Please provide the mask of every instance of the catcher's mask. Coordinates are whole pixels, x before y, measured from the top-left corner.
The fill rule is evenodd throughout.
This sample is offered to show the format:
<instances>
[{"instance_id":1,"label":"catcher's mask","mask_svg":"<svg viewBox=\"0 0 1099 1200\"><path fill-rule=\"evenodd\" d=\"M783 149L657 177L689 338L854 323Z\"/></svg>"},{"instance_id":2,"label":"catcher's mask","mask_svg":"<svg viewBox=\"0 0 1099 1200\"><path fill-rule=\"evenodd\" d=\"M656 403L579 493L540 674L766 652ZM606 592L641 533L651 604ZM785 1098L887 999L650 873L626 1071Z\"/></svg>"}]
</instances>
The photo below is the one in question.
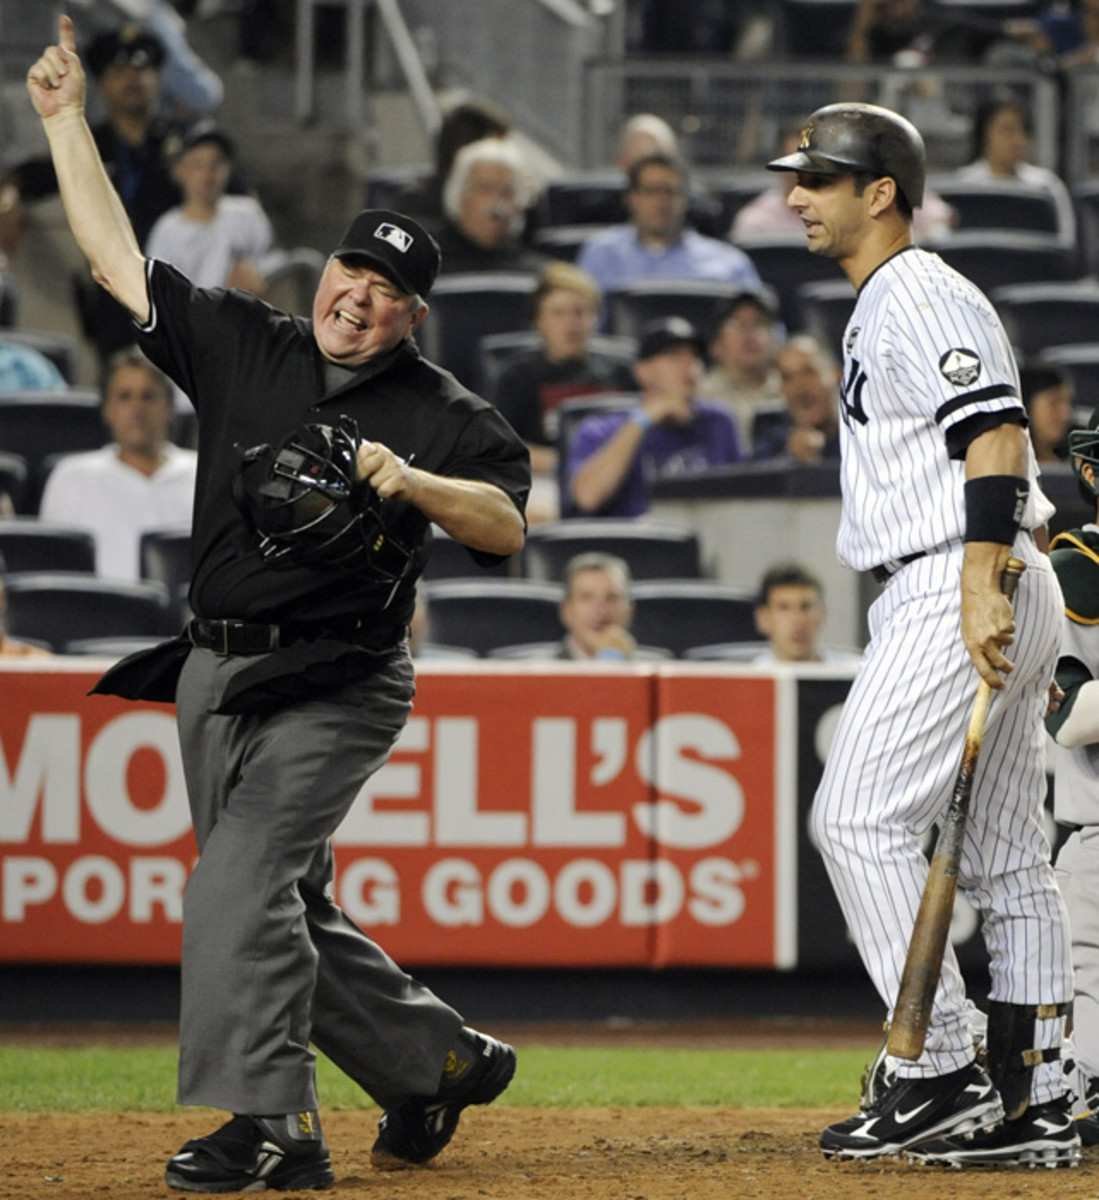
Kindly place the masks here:
<instances>
[{"instance_id":1,"label":"catcher's mask","mask_svg":"<svg viewBox=\"0 0 1099 1200\"><path fill-rule=\"evenodd\" d=\"M258 549L264 560L276 566L297 567L307 565L334 566L359 576L399 583L415 564L416 554L387 531L383 518L383 501L367 485L355 483L357 449L360 442L355 420L342 415L334 426L316 423L303 425L274 448L265 444L244 451L240 477L242 505L258 534Z\"/></svg>"},{"instance_id":2,"label":"catcher's mask","mask_svg":"<svg viewBox=\"0 0 1099 1200\"><path fill-rule=\"evenodd\" d=\"M1087 502L1094 503L1099 494L1099 409L1095 410L1087 428L1071 430L1068 436L1069 459L1078 482L1082 498ZM1095 483L1089 483L1083 474L1082 468L1084 463L1090 464L1095 472Z\"/></svg>"}]
</instances>

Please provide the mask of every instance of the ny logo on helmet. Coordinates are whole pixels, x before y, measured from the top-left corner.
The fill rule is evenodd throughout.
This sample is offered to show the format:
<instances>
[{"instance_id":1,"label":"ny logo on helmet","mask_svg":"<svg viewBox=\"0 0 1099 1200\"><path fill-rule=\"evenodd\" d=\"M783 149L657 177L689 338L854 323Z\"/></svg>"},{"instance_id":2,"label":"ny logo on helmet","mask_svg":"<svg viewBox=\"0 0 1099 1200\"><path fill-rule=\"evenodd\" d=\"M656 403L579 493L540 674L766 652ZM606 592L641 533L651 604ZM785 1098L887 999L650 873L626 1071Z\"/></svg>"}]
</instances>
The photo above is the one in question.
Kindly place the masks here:
<instances>
[{"instance_id":1,"label":"ny logo on helmet","mask_svg":"<svg viewBox=\"0 0 1099 1200\"><path fill-rule=\"evenodd\" d=\"M406 253L412 245L414 239L408 232L391 223L382 223L376 230L374 236L385 241L402 253Z\"/></svg>"},{"instance_id":2,"label":"ny logo on helmet","mask_svg":"<svg viewBox=\"0 0 1099 1200\"><path fill-rule=\"evenodd\" d=\"M814 127L811 122L801 131L798 149L803 150L810 148L812 141L812 135Z\"/></svg>"}]
</instances>

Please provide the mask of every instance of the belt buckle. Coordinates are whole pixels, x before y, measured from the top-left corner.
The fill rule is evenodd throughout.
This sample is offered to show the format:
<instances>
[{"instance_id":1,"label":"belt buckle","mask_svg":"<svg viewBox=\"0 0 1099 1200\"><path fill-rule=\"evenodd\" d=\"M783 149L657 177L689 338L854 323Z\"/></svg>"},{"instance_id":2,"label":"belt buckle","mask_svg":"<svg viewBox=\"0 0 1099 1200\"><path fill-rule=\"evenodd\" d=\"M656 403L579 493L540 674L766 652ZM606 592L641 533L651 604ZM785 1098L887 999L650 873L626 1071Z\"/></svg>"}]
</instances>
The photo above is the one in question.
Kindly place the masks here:
<instances>
[{"instance_id":1,"label":"belt buckle","mask_svg":"<svg viewBox=\"0 0 1099 1200\"><path fill-rule=\"evenodd\" d=\"M213 646L214 653L220 656L227 656L231 655L230 642L230 631L237 629L243 629L245 623L238 620L224 619L216 623L220 629L221 637L221 647Z\"/></svg>"}]
</instances>

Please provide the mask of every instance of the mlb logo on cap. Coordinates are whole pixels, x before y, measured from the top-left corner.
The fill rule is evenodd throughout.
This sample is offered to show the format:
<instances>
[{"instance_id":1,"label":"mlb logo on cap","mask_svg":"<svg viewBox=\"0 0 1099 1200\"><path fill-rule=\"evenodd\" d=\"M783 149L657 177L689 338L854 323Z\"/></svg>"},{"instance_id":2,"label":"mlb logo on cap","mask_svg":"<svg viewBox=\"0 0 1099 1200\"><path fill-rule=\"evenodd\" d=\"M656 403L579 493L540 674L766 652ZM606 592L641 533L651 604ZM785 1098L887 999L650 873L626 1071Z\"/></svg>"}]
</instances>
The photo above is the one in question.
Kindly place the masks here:
<instances>
[{"instance_id":1,"label":"mlb logo on cap","mask_svg":"<svg viewBox=\"0 0 1099 1200\"><path fill-rule=\"evenodd\" d=\"M382 223L376 230L374 236L383 240L392 245L402 253L406 253L413 243L413 237L406 231L390 223Z\"/></svg>"}]
</instances>

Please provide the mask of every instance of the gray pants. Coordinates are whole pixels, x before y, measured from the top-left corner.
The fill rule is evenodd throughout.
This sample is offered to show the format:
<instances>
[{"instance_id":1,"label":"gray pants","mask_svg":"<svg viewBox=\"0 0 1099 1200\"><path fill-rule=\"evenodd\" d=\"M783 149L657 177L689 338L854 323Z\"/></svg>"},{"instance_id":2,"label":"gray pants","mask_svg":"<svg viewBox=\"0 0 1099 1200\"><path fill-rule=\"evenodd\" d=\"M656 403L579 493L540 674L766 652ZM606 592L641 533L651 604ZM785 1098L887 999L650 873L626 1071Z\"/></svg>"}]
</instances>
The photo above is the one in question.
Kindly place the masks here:
<instances>
[{"instance_id":1,"label":"gray pants","mask_svg":"<svg viewBox=\"0 0 1099 1200\"><path fill-rule=\"evenodd\" d=\"M411 661L402 653L374 677L264 715L216 716L209 712L227 677L250 661L193 649L185 665L177 693L177 718L193 822L200 855L184 896L179 1103L217 1107L234 1113L275 1114L318 1108L311 1041L386 1109L414 1095L435 1092L448 1048L462 1023L461 1017L405 973L341 911L331 898L333 859L330 840L365 780L384 763L409 714L414 685Z\"/></svg>"},{"instance_id":2,"label":"gray pants","mask_svg":"<svg viewBox=\"0 0 1099 1200\"><path fill-rule=\"evenodd\" d=\"M1072 950L1075 975L1075 992L1073 1021L1073 1043L1077 1060L1089 1076L1099 1077L1099 905L1095 902L1099 891L1099 826L1089 825L1073 833L1060 849L1056 863L1057 877L1068 909L1072 938Z\"/></svg>"}]
</instances>

